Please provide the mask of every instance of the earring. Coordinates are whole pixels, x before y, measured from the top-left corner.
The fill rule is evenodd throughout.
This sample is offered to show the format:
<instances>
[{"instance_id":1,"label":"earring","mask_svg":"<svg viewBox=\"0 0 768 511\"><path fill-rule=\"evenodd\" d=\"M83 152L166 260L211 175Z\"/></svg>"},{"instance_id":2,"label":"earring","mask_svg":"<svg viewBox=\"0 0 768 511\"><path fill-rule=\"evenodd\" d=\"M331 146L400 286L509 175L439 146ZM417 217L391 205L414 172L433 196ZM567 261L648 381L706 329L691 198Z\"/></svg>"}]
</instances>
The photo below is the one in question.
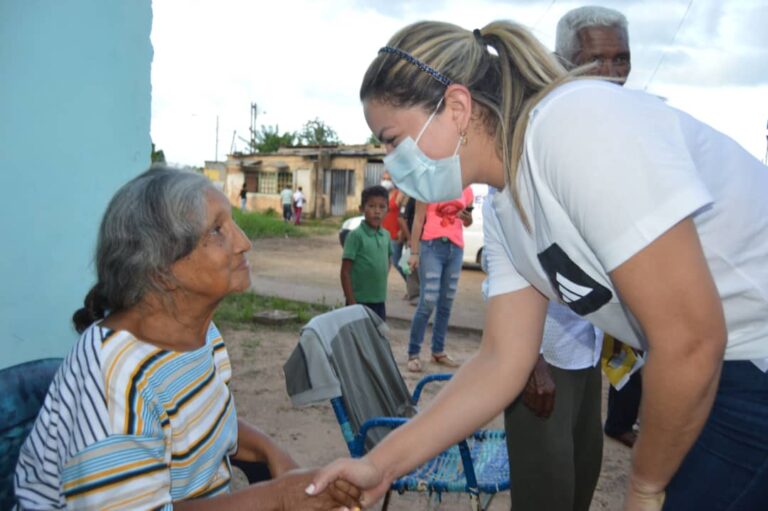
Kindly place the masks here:
<instances>
[{"instance_id":1,"label":"earring","mask_svg":"<svg viewBox=\"0 0 768 511\"><path fill-rule=\"evenodd\" d=\"M468 140L466 133L467 132L461 132L460 135L460 144L463 146L467 144Z\"/></svg>"}]
</instances>

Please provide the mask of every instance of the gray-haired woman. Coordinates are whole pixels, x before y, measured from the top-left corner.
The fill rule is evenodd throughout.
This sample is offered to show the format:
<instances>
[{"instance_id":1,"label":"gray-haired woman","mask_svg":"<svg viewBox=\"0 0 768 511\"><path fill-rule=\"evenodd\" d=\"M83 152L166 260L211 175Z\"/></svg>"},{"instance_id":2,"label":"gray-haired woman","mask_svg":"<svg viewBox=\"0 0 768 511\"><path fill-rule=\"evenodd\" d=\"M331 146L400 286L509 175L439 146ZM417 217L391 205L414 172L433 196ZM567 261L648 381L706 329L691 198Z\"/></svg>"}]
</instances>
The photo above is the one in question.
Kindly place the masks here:
<instances>
[{"instance_id":1,"label":"gray-haired woman","mask_svg":"<svg viewBox=\"0 0 768 511\"><path fill-rule=\"evenodd\" d=\"M232 219L229 200L203 176L167 168L153 168L124 185L113 197L102 220L96 253L97 282L72 320L81 335L55 377L33 429L22 448L16 472L16 493L20 509L240 509L325 509L354 504L355 489L341 483L320 499L310 499L302 492L312 474L300 471L290 455L257 429L238 419L229 385L231 369L224 342L211 318L218 304L228 294L244 291L250 286L250 270L246 255L252 244ZM266 462L274 480L230 494L231 459Z\"/></svg>"},{"instance_id":2,"label":"gray-haired woman","mask_svg":"<svg viewBox=\"0 0 768 511\"><path fill-rule=\"evenodd\" d=\"M768 498L768 177L765 167L729 138L650 95L597 80L575 80L527 30L510 22L495 22L473 32L447 23L421 22L400 30L379 53L367 70L360 92L368 125L389 153L384 162L399 189L421 201L436 202L457 197L468 183L487 183L501 190L488 205L484 225L489 294L482 345L477 354L462 367L427 410L391 434L360 461L343 460L330 467L314 482L317 490L340 475L369 488L369 501L382 494L392 480L488 421L519 394L538 356L548 299L564 303L608 333L648 353L644 369L640 435L635 445L625 510L687 509L706 510L764 509Z\"/></svg>"}]
</instances>

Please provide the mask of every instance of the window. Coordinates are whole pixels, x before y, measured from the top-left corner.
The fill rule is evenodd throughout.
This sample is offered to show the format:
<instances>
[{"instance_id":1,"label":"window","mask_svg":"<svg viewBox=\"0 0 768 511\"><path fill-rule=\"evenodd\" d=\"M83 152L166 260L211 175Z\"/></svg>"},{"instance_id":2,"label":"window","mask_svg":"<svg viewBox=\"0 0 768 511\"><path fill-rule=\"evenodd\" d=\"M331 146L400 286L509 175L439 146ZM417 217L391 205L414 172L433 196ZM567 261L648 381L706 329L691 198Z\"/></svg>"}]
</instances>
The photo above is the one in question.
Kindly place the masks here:
<instances>
[{"instance_id":1,"label":"window","mask_svg":"<svg viewBox=\"0 0 768 511\"><path fill-rule=\"evenodd\" d=\"M254 172L246 172L245 175L245 180L246 188L247 192L253 193L258 191L258 173Z\"/></svg>"},{"instance_id":2,"label":"window","mask_svg":"<svg viewBox=\"0 0 768 511\"><path fill-rule=\"evenodd\" d=\"M279 171L277 177L277 187L278 191L282 190L286 187L292 188L293 182L293 173L290 171Z\"/></svg>"},{"instance_id":3,"label":"window","mask_svg":"<svg viewBox=\"0 0 768 511\"><path fill-rule=\"evenodd\" d=\"M277 183L277 178L278 174L274 172L266 172L260 171L256 172L258 183L258 187L257 189L258 193L267 194L278 194Z\"/></svg>"}]
</instances>

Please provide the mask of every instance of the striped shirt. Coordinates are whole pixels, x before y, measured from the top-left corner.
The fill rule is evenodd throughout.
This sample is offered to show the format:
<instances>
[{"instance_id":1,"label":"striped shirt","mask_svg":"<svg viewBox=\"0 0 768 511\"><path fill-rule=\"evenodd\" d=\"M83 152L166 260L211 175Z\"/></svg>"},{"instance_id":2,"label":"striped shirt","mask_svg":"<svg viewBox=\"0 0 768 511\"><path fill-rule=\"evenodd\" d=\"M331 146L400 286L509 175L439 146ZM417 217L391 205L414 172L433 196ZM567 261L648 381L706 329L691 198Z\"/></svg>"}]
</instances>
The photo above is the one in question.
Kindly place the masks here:
<instances>
[{"instance_id":1,"label":"striped shirt","mask_svg":"<svg viewBox=\"0 0 768 511\"><path fill-rule=\"evenodd\" d=\"M237 449L237 417L229 385L231 367L225 346L216 327L211 323L204 347L188 352L167 351L142 341L125 331L112 331L95 324L85 331L66 358L53 381L32 431L22 447L16 471L16 493L20 509L90 509L109 510L172 509L172 501L217 495L229 491L231 472L228 456Z\"/></svg>"}]
</instances>

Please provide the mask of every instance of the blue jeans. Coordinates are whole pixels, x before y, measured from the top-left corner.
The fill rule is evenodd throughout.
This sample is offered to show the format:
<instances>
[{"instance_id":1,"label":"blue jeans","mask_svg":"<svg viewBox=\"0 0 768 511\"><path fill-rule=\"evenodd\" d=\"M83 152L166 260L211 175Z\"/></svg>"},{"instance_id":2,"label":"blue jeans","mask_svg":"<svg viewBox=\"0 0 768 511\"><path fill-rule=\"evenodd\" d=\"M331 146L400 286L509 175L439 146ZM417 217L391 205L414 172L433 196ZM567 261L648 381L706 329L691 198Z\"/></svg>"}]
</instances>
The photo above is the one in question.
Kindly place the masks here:
<instances>
[{"instance_id":1,"label":"blue jeans","mask_svg":"<svg viewBox=\"0 0 768 511\"><path fill-rule=\"evenodd\" d=\"M402 255L403 247L403 243L393 239L391 241L392 253L391 260L392 264L396 270L407 283L407 277L400 266L400 262Z\"/></svg>"},{"instance_id":2,"label":"blue jeans","mask_svg":"<svg viewBox=\"0 0 768 511\"><path fill-rule=\"evenodd\" d=\"M768 509L768 374L761 371L749 361L730 361L724 363L715 401L709 417L699 437L668 486L664 511L717 511L721 510L746 511Z\"/></svg>"},{"instance_id":3,"label":"blue jeans","mask_svg":"<svg viewBox=\"0 0 768 511\"><path fill-rule=\"evenodd\" d=\"M456 293L458 281L461 271L464 250L445 238L431 240L424 240L420 242L420 256L419 265L420 291L419 302L412 323L408 351L409 357L418 355L420 351L427 325L434 309L437 308L432 330L432 353L443 353L446 335L452 304Z\"/></svg>"}]
</instances>

